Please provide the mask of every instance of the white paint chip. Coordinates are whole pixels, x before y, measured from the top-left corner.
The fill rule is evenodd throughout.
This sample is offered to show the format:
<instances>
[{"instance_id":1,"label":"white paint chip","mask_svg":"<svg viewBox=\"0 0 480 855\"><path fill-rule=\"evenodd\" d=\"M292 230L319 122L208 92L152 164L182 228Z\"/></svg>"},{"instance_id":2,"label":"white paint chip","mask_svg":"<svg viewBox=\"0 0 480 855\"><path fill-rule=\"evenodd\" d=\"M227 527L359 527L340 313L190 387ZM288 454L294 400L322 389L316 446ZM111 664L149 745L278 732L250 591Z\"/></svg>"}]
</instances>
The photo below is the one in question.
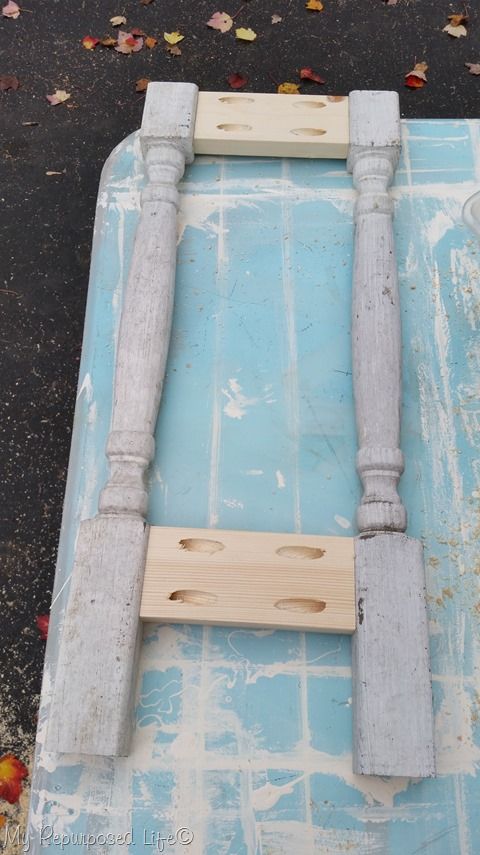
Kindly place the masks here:
<instances>
[{"instance_id":1,"label":"white paint chip","mask_svg":"<svg viewBox=\"0 0 480 855\"><path fill-rule=\"evenodd\" d=\"M338 525L344 529L348 529L351 528L351 522L347 519L344 517L340 515L335 515L334 517L335 521Z\"/></svg>"}]
</instances>

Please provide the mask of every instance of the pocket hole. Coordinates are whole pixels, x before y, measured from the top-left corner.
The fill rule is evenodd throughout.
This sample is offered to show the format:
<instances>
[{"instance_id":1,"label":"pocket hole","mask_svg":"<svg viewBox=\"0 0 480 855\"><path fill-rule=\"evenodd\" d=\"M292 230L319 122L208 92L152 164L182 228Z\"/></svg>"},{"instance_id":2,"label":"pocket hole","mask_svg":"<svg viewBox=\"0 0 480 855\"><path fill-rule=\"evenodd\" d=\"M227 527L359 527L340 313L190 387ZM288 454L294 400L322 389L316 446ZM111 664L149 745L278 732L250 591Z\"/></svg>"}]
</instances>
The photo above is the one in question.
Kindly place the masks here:
<instances>
[{"instance_id":1,"label":"pocket hole","mask_svg":"<svg viewBox=\"0 0 480 855\"><path fill-rule=\"evenodd\" d=\"M179 541L180 548L188 551L209 554L213 554L224 549L225 547L221 542L213 540L200 538L187 538Z\"/></svg>"},{"instance_id":2,"label":"pocket hole","mask_svg":"<svg viewBox=\"0 0 480 855\"><path fill-rule=\"evenodd\" d=\"M303 109L307 108L308 109L317 109L321 108L326 107L325 103L321 101L317 102L318 101L301 101L293 103L293 107L297 109L299 108Z\"/></svg>"},{"instance_id":3,"label":"pocket hole","mask_svg":"<svg viewBox=\"0 0 480 855\"><path fill-rule=\"evenodd\" d=\"M275 551L279 556L294 559L305 559L310 560L322 558L325 553L324 549L305 546L297 546L294 545L290 546L281 547Z\"/></svg>"},{"instance_id":4,"label":"pocket hole","mask_svg":"<svg viewBox=\"0 0 480 855\"><path fill-rule=\"evenodd\" d=\"M210 593L197 590L178 590L170 593L169 600L194 605L213 605L216 603L217 599L216 595Z\"/></svg>"},{"instance_id":5,"label":"pocket hole","mask_svg":"<svg viewBox=\"0 0 480 855\"><path fill-rule=\"evenodd\" d=\"M255 99L251 98L242 96L234 97L236 96L228 96L219 98L220 102L228 104L245 103L253 103Z\"/></svg>"},{"instance_id":6,"label":"pocket hole","mask_svg":"<svg viewBox=\"0 0 480 855\"><path fill-rule=\"evenodd\" d=\"M323 135L327 132L323 129L309 128L296 128L298 129L293 129L289 132L295 135L308 136L319 136Z\"/></svg>"},{"instance_id":7,"label":"pocket hole","mask_svg":"<svg viewBox=\"0 0 480 855\"><path fill-rule=\"evenodd\" d=\"M327 100L331 102L340 102L344 100L348 96L327 96Z\"/></svg>"},{"instance_id":8,"label":"pocket hole","mask_svg":"<svg viewBox=\"0 0 480 855\"><path fill-rule=\"evenodd\" d=\"M283 599L278 601L274 604L276 609L305 613L318 613L323 611L326 607L326 602L324 601L305 598L292 598L288 599Z\"/></svg>"},{"instance_id":9,"label":"pocket hole","mask_svg":"<svg viewBox=\"0 0 480 855\"><path fill-rule=\"evenodd\" d=\"M252 127L250 125L242 124L236 124L225 123L217 125L217 129L222 130L228 132L242 131L243 132L252 130Z\"/></svg>"}]
</instances>

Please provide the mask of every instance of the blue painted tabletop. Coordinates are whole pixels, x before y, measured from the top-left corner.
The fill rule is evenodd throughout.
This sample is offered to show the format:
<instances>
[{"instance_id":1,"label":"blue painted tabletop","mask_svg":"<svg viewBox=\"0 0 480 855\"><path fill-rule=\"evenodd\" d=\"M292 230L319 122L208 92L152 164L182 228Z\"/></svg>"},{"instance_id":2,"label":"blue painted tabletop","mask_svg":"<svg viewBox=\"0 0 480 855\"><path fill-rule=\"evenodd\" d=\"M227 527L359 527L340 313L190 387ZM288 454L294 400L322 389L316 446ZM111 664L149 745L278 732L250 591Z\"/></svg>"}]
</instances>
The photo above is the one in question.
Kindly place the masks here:
<instances>
[{"instance_id":1,"label":"blue painted tabletop","mask_svg":"<svg viewBox=\"0 0 480 855\"><path fill-rule=\"evenodd\" d=\"M103 853L163 852L202 855L309 855L313 853L472 855L480 852L479 628L480 616L478 528L480 461L480 353L479 246L460 218L462 205L480 183L480 123L476 121L404 121L402 157L393 189L403 327L404 393L401 440L407 463L400 490L409 513L409 532L425 544L436 732L437 778L424 781L355 776L351 771L351 640L344 636L189 626L146 625L138 681L135 728L131 756L123 759L58 757L42 749L61 623L65 606L79 520L96 514L98 495L106 477L105 443L110 421L115 345L144 179L138 136L132 135L114 150L105 167L100 185L78 395L42 697L30 816L30 850ZM350 329L354 191L343 161L197 157L182 183L174 324L151 478L150 522L156 524L351 535L360 491L355 469L355 435L351 372Z\"/></svg>"}]
</instances>

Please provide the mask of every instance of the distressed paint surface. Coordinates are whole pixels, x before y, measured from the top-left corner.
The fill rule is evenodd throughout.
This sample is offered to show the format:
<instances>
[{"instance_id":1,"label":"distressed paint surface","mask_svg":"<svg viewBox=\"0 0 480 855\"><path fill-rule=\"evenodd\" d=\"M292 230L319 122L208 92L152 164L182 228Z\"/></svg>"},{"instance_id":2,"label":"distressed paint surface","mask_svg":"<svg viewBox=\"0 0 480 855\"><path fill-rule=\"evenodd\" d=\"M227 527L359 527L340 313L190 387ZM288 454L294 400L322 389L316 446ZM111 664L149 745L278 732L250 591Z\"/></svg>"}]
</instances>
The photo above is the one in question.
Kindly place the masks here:
<instances>
[{"instance_id":1,"label":"distressed paint surface","mask_svg":"<svg viewBox=\"0 0 480 855\"><path fill-rule=\"evenodd\" d=\"M31 812L31 851L58 850L47 829L40 847L41 826L65 833L64 852L78 852L75 832L94 835L89 852L161 851L152 834L167 836L182 827L192 830L193 843L164 843L164 851L216 855L342 853L475 855L480 833L478 766L480 762L479 620L478 500L480 496L480 336L479 246L461 222L461 206L480 182L480 122L413 121L403 124L403 151L393 190L404 345L402 445L407 462L399 491L409 511L409 533L425 542L431 637L438 779L419 782L352 775L350 642L347 637L180 626L146 627L138 683L136 725L131 756L122 760L58 758L42 750L56 653L55 630L64 610L78 521L93 514L106 473L104 446L110 419L113 354L143 179L140 154L135 136L118 146L107 164L101 183L74 435L45 674ZM188 170L183 187L173 338L157 435L158 450L151 478L151 523L158 524L293 531L351 536L360 491L355 472L355 434L351 383L350 324L353 190L343 162L199 158ZM106 848L102 836L133 831L133 843Z\"/></svg>"}]
</instances>

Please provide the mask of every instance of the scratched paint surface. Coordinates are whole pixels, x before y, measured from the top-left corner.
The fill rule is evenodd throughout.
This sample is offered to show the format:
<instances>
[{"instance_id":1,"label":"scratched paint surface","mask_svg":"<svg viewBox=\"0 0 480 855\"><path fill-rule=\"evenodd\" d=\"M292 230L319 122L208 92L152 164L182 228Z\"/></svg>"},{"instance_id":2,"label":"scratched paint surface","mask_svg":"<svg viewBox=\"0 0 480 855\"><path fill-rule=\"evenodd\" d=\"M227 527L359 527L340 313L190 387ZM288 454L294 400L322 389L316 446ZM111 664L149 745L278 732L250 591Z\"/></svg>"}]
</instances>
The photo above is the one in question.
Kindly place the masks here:
<instances>
[{"instance_id":1,"label":"scratched paint surface","mask_svg":"<svg viewBox=\"0 0 480 855\"><path fill-rule=\"evenodd\" d=\"M425 542L439 777L428 781L359 777L351 773L351 683L349 638L336 636L184 626L146 626L139 675L132 755L123 759L58 758L42 750L56 651L56 633L65 605L78 521L93 514L106 471L104 448L109 423L115 343L143 181L138 141L133 135L116 149L106 166L100 190L77 409L45 675L31 813L31 852L59 848L50 835L63 833L64 852L79 850L78 833L91 834L90 853L156 851L223 855L305 855L320 853L467 855L479 851L479 682L480 561L476 547L480 469L480 304L478 243L461 222L461 206L480 182L480 122L414 121L403 124L403 152L394 190L404 343L403 445L408 465L400 488L410 516L409 532ZM359 489L354 470L355 442L349 335L351 290L353 191L343 162L198 158L183 181L174 328L151 479L151 521L156 524L306 532L352 536ZM120 836L113 847L103 843L107 834Z\"/></svg>"}]
</instances>

